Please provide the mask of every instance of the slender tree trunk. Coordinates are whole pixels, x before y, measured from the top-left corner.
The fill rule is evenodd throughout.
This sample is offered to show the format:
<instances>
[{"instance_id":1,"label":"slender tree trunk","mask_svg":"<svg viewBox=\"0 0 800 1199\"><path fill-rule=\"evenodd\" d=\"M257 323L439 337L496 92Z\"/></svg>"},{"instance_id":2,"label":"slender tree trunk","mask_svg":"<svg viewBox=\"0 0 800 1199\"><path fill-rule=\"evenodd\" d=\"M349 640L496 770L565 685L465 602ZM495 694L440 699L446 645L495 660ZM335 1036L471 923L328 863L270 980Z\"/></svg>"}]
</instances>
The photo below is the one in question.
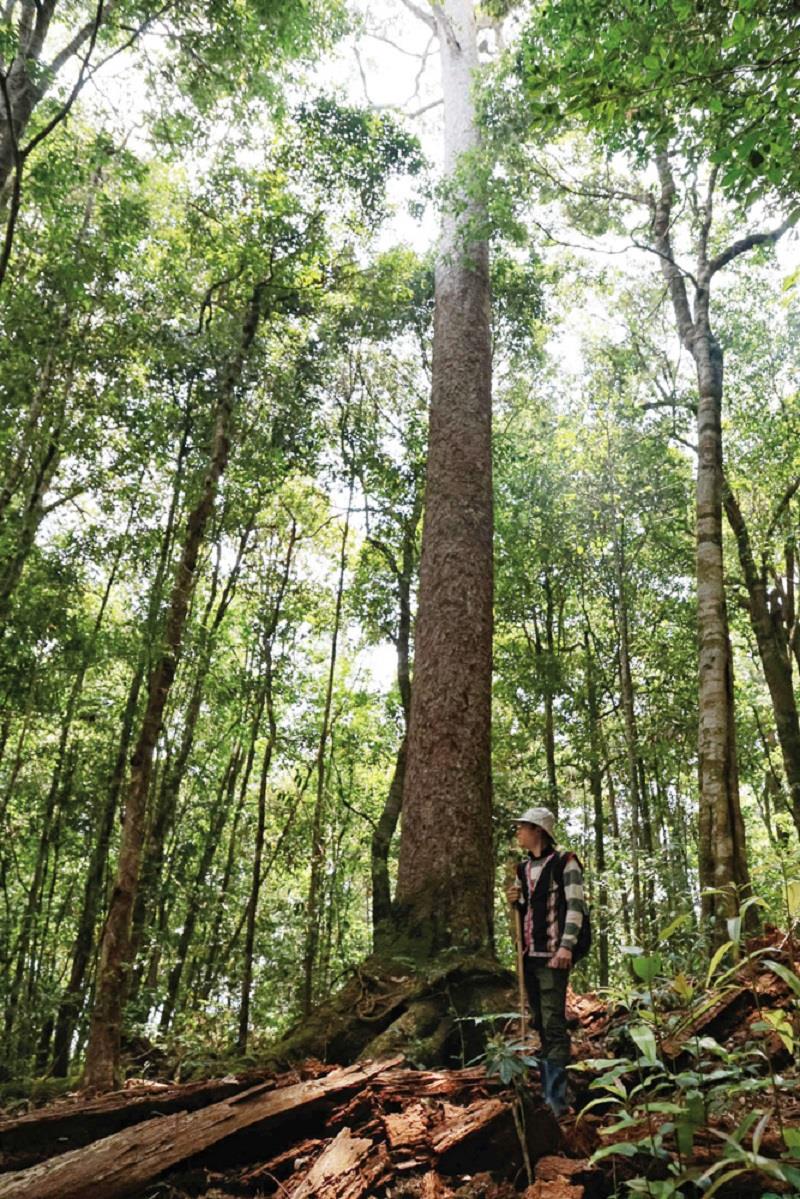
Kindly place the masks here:
<instances>
[{"instance_id":1,"label":"slender tree trunk","mask_svg":"<svg viewBox=\"0 0 800 1199\"><path fill-rule=\"evenodd\" d=\"M233 600L243 561L257 515L253 513L239 540L237 555L215 607L218 578L217 571L201 624L198 660L182 725L182 734L177 752L165 768L154 806L155 811L148 833L143 859L140 885L134 910L132 940L138 954L144 935L144 930L152 924L151 915L160 897L166 843L174 824L180 790L191 755L217 636ZM146 982L151 989L156 985L162 938L158 936L154 949ZM161 931L165 917L163 911L157 923Z\"/></svg>"},{"instance_id":2,"label":"slender tree trunk","mask_svg":"<svg viewBox=\"0 0 800 1199\"><path fill-rule=\"evenodd\" d=\"M552 587L549 574L545 572L543 583L545 594L545 645L546 655L544 662L545 747L548 783L548 805L557 818L559 809L559 794L557 776L554 711L556 654L554 625L555 619L555 606Z\"/></svg>"},{"instance_id":3,"label":"slender tree trunk","mask_svg":"<svg viewBox=\"0 0 800 1199\"><path fill-rule=\"evenodd\" d=\"M63 411L59 416L59 421L48 430L47 442L40 456L25 505L21 514L14 552L3 566L3 572L0 576L0 630L4 629L11 610L13 596L35 543L37 533L45 514L44 498L55 474L60 460ZM67 384L67 391L71 380L71 374Z\"/></svg>"},{"instance_id":4,"label":"slender tree trunk","mask_svg":"<svg viewBox=\"0 0 800 1199\"><path fill-rule=\"evenodd\" d=\"M225 867L219 890L219 899L207 950L202 980L194 1001L199 1004L207 1001L216 975L217 964L222 945L222 927L225 909L233 876L238 846L237 835L255 759L256 748L265 706L265 692L263 679L256 698L256 707L251 721L248 747L240 785L238 801L232 824Z\"/></svg>"},{"instance_id":5,"label":"slender tree trunk","mask_svg":"<svg viewBox=\"0 0 800 1199\"><path fill-rule=\"evenodd\" d=\"M790 650L783 619L770 610L765 567L759 573L754 559L747 525L736 498L726 485L724 491L725 510L737 543L739 558L749 598L748 611L772 705L788 789L789 809L800 836L800 722L793 684Z\"/></svg>"},{"instance_id":6,"label":"slender tree trunk","mask_svg":"<svg viewBox=\"0 0 800 1199\"><path fill-rule=\"evenodd\" d=\"M118 1080L124 994L130 969L131 918L138 885L145 831L145 814L155 747L181 651L186 618L194 585L197 560L216 498L219 481L227 465L230 449L231 422L235 391L260 318L262 286L258 285L250 298L238 350L226 365L220 382L209 463L199 498L188 517L182 553L178 564L165 625L165 643L148 680L148 696L142 722L131 762L117 875L102 938L97 984L86 1058L86 1086L96 1090L111 1089Z\"/></svg>"},{"instance_id":7,"label":"slender tree trunk","mask_svg":"<svg viewBox=\"0 0 800 1199\"><path fill-rule=\"evenodd\" d=\"M291 573L293 557L297 540L297 524L293 519L281 575L274 602L263 636L264 678L264 690L268 729L259 780L257 830L253 858L251 889L246 914L246 929L244 953L242 989L237 1045L240 1052L245 1053L248 1040L257 915L261 888L263 880L262 867L266 822L267 781L277 738L277 726L274 697L273 649ZM342 594L342 574L337 599L337 628ZM346 522L342 553L344 555L347 536ZM348 522L350 510L348 505Z\"/></svg>"},{"instance_id":8,"label":"slender tree trunk","mask_svg":"<svg viewBox=\"0 0 800 1199\"><path fill-rule=\"evenodd\" d=\"M425 504L414 670L395 913L398 942L423 959L450 945L493 952L492 907L493 877L491 817L491 700L493 557L492 550L491 355L488 245L477 230L485 218L484 206L471 194L445 210L436 267L432 383ZM439 39L443 83L446 175L453 182L458 165L480 144L471 91L478 60L475 16L471 0L446 0L431 9Z\"/></svg>"},{"instance_id":9,"label":"slender tree trunk","mask_svg":"<svg viewBox=\"0 0 800 1199\"><path fill-rule=\"evenodd\" d=\"M69 980L56 1016L52 1072L57 1077L65 1077L69 1068L71 1042L83 1002L84 985L92 953L95 929L99 913L114 823L125 774L125 769L144 672L144 661L142 657L131 683L122 722L119 743L105 802L97 823L97 830L85 884L80 916L72 951Z\"/></svg>"},{"instance_id":10,"label":"slender tree trunk","mask_svg":"<svg viewBox=\"0 0 800 1199\"><path fill-rule=\"evenodd\" d=\"M324 831L328 741L330 730L332 704L344 592L344 584L353 492L353 480L351 476L347 510L341 541L338 578L328 674L316 760L316 794L312 822L309 885L306 908L306 935L303 961L302 1008L304 1015L311 1011L314 995L314 976L319 941L320 901L325 852Z\"/></svg>"},{"instance_id":11,"label":"slender tree trunk","mask_svg":"<svg viewBox=\"0 0 800 1199\"><path fill-rule=\"evenodd\" d=\"M586 688L586 711L589 735L589 785L592 798L595 856L595 870L598 883L597 889L599 982L600 986L607 986L609 979L609 940L608 936L609 918L609 898L606 877L605 832L600 741L598 733L600 717L594 663L589 630L584 632L584 649Z\"/></svg>"},{"instance_id":12,"label":"slender tree trunk","mask_svg":"<svg viewBox=\"0 0 800 1199\"><path fill-rule=\"evenodd\" d=\"M262 759L259 782L256 835L253 854L251 886L247 909L241 997L237 1043L237 1049L241 1054L246 1052L248 1040L258 906L262 881L262 866L265 838L267 803L267 782L277 736L273 691L272 645L269 639L265 647L265 658L266 706L268 729L267 739Z\"/></svg>"},{"instance_id":13,"label":"slender tree trunk","mask_svg":"<svg viewBox=\"0 0 800 1199\"><path fill-rule=\"evenodd\" d=\"M624 526L620 528L614 515L614 564L617 599L618 650L620 689L624 721L627 775L631 815L631 855L633 875L634 907L634 928L637 939L641 942L644 936L644 906L642 896L641 861L642 831L642 810L637 766L638 756L638 731L636 722L634 694L630 658L629 623L626 590L626 566L624 546Z\"/></svg>"},{"instance_id":14,"label":"slender tree trunk","mask_svg":"<svg viewBox=\"0 0 800 1199\"><path fill-rule=\"evenodd\" d=\"M718 941L726 937L725 918L734 915L750 884L739 800L733 696L733 668L724 583L722 535L722 499L723 465L721 412L723 389L723 352L711 328L709 312L711 273L707 250L712 218L713 175L706 204L701 215L694 314L689 305L685 279L674 262L670 231L676 188L668 158L665 152L656 158L661 188L654 210L654 240L671 296L679 335L694 359L698 386L698 461L696 483L696 560L699 650L699 779L700 791L699 860L704 920L711 925L712 939Z\"/></svg>"},{"instance_id":15,"label":"slender tree trunk","mask_svg":"<svg viewBox=\"0 0 800 1199\"><path fill-rule=\"evenodd\" d=\"M237 744L232 751L220 784L201 858L194 878L177 948L175 961L169 974L167 992L159 1023L160 1031L164 1034L169 1027L177 1005L184 968L192 942L200 913L204 887L231 808L239 772L243 761L241 744Z\"/></svg>"},{"instance_id":16,"label":"slender tree trunk","mask_svg":"<svg viewBox=\"0 0 800 1199\"><path fill-rule=\"evenodd\" d=\"M373 935L376 946L391 935L391 895L388 864L389 851L401 812L406 768L411 700L410 653L411 631L411 589L415 565L416 532L421 510L421 502L415 505L413 517L404 531L401 569L396 574L398 590L399 614L396 648L397 664L397 680L403 714L404 729L387 798L372 837L371 846L372 914Z\"/></svg>"}]
</instances>

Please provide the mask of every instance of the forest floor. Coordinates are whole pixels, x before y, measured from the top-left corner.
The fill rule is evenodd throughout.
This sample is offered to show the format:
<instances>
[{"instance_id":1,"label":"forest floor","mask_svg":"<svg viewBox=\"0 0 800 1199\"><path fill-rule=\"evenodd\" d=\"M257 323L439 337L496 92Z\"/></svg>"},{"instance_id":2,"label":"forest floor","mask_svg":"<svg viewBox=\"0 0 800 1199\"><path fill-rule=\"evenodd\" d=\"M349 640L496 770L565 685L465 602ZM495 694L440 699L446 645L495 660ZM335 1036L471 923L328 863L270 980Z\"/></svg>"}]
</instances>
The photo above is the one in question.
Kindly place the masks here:
<instances>
[{"instance_id":1,"label":"forest floor","mask_svg":"<svg viewBox=\"0 0 800 1199\"><path fill-rule=\"evenodd\" d=\"M797 1067L799 978L788 940L773 930L749 946L744 960L716 976L713 987L696 986L684 976L637 991L613 1006L590 994L569 996L573 1031L572 1109L558 1122L542 1101L538 1071L514 1040L514 1028L506 1024L491 1041L482 1064L443 1070L412 1069L400 1058L341 1067L310 1059L284 1073L250 1071L178 1086L150 1079L129 1079L125 1090L97 1098L78 1093L21 1114L0 1113L0 1199L105 1199L126 1194L143 1199L226 1199L230 1196L276 1196L292 1199L605 1199L616 1193L666 1197L716 1194L724 1199L800 1194L800 1093Z\"/></svg>"}]
</instances>

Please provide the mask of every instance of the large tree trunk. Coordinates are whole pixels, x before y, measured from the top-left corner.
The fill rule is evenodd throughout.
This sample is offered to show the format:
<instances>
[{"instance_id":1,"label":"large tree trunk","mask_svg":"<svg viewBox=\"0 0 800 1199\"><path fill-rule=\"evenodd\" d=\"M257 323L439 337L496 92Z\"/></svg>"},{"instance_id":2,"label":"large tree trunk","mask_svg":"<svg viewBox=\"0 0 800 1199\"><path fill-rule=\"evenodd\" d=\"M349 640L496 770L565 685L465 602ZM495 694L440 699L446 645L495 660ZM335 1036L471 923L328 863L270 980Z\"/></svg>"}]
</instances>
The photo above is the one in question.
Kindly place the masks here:
<instances>
[{"instance_id":1,"label":"large tree trunk","mask_svg":"<svg viewBox=\"0 0 800 1199\"><path fill-rule=\"evenodd\" d=\"M131 920L138 887L145 832L146 807L155 748L182 647L184 629L195 580L197 560L214 504L219 482L228 462L234 397L244 361L254 339L260 315L262 287L255 287L247 308L239 347L227 364L220 381L209 461L199 498L189 514L181 557L178 563L165 625L164 647L150 675L147 702L133 755L126 799L117 875L102 936L96 993L86 1059L86 1086L99 1090L111 1089L118 1080L123 1005L131 961Z\"/></svg>"},{"instance_id":2,"label":"large tree trunk","mask_svg":"<svg viewBox=\"0 0 800 1199\"><path fill-rule=\"evenodd\" d=\"M397 936L419 956L433 955L444 946L492 949L491 771L490 764L493 564L492 559L491 360L488 246L478 230L485 212L478 200L462 197L464 208L457 216L453 202L446 207L436 267L432 391L415 660L395 913ZM433 8L441 53L445 128L445 170L449 179L479 143L471 90L477 55L475 16L471 0L447 0Z\"/></svg>"}]
</instances>

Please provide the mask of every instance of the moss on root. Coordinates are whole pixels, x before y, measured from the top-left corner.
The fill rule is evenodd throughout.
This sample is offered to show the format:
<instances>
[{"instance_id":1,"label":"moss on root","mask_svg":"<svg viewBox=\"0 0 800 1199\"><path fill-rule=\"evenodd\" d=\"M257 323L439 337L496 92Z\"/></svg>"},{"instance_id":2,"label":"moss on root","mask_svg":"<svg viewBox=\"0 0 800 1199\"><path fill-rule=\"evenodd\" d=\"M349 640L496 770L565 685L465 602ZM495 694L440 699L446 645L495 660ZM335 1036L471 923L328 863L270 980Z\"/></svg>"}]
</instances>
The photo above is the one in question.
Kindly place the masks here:
<instances>
[{"instance_id":1,"label":"moss on root","mask_svg":"<svg viewBox=\"0 0 800 1199\"><path fill-rule=\"evenodd\" d=\"M489 1023L475 1018L509 1010L513 1002L514 977L491 957L451 954L426 967L403 958L374 955L361 964L341 990L313 1010L273 1045L270 1056L282 1064L312 1056L346 1065L361 1058L376 1058L402 1053L414 1064L431 1068L462 1065L481 1052Z\"/></svg>"}]
</instances>

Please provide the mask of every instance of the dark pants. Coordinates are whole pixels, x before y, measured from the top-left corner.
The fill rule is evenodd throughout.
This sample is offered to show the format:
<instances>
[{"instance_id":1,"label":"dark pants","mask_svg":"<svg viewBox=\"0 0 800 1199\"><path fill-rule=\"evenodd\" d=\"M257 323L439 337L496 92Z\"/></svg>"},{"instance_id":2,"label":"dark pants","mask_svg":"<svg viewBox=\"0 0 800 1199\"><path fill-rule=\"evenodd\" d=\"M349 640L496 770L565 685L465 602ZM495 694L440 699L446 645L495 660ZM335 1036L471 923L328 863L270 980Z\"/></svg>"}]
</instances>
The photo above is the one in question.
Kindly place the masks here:
<instances>
[{"instance_id":1,"label":"dark pants","mask_svg":"<svg viewBox=\"0 0 800 1199\"><path fill-rule=\"evenodd\" d=\"M554 1065L564 1067L570 1062L570 1043L565 1010L569 970L552 968L545 964L547 960L526 957L524 963L524 974L527 993L533 1017L533 1025L540 1035L541 1045L541 1058Z\"/></svg>"}]
</instances>

